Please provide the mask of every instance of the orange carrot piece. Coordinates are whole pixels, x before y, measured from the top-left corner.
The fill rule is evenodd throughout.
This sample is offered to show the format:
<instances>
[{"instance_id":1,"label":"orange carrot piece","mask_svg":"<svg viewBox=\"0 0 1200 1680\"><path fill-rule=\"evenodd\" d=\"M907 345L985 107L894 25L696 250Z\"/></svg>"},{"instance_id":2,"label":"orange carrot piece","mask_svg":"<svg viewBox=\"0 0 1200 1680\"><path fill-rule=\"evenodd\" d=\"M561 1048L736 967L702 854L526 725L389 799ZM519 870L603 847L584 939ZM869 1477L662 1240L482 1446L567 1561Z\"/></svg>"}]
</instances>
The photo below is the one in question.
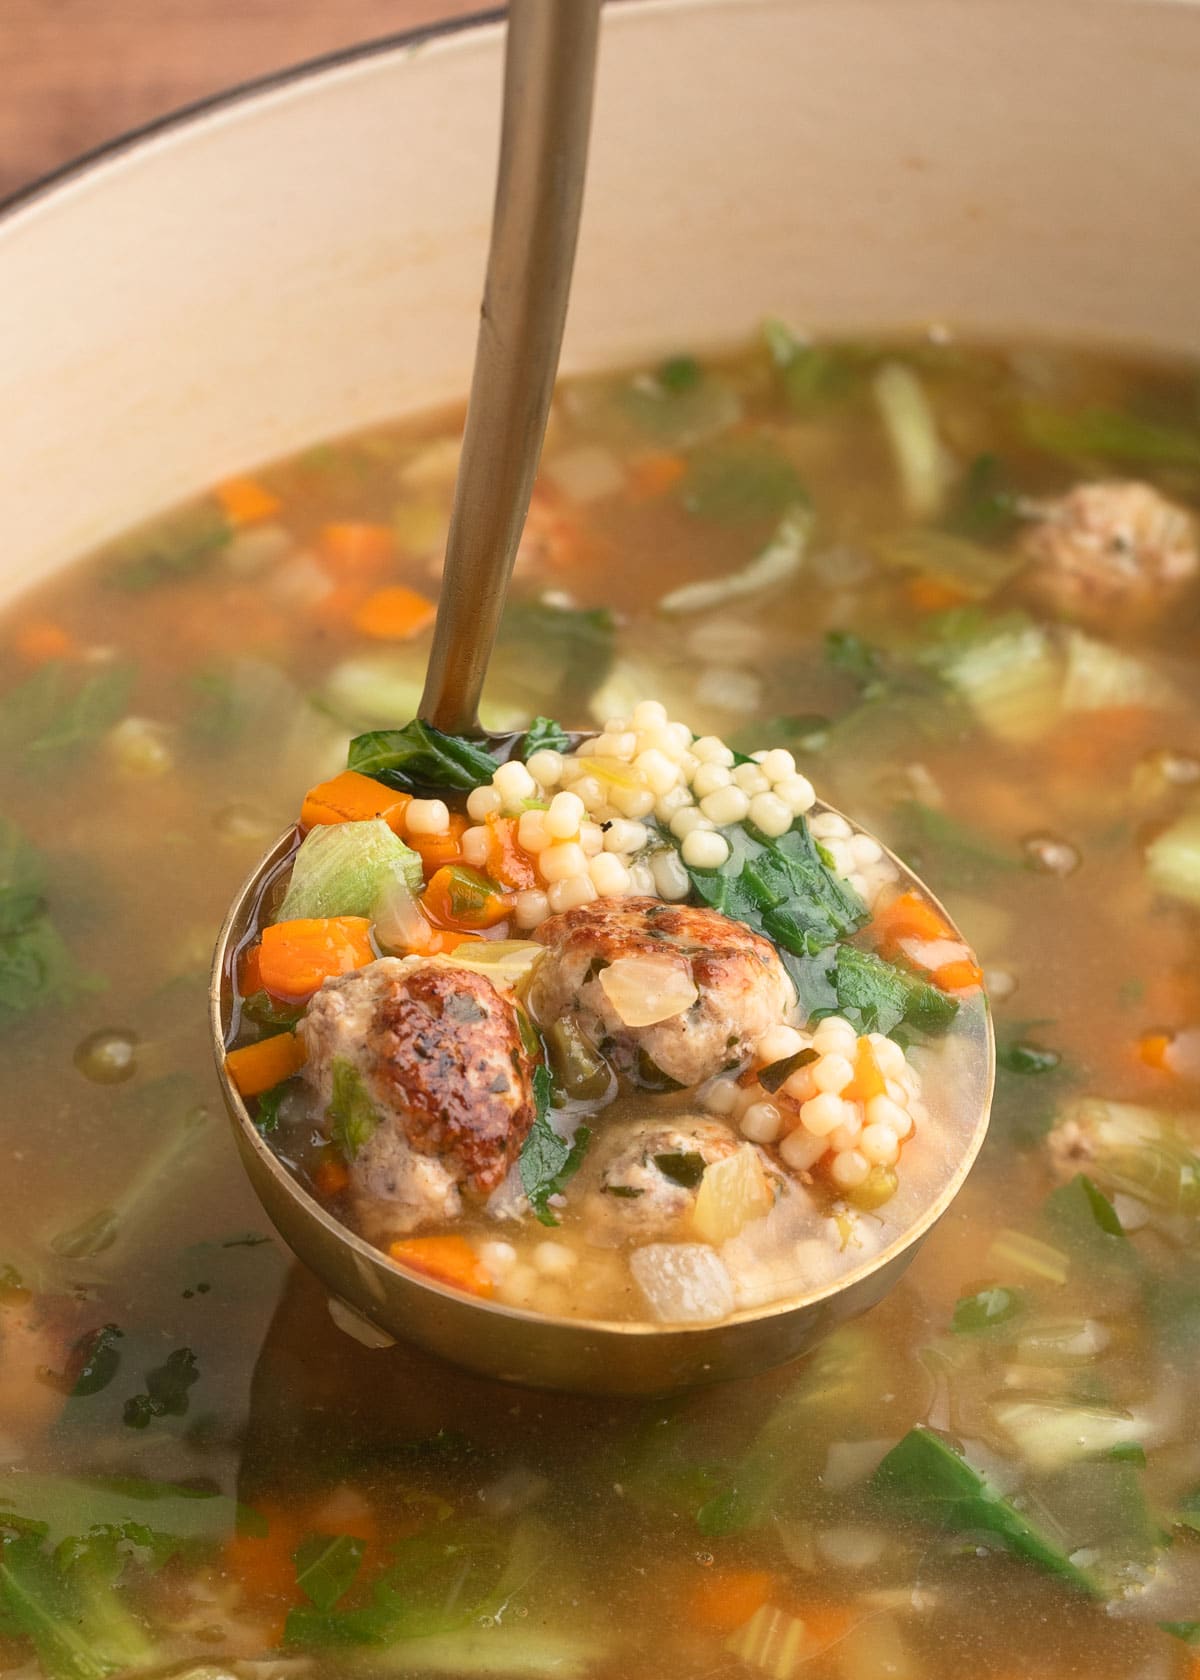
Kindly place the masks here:
<instances>
[{"instance_id":1,"label":"orange carrot piece","mask_svg":"<svg viewBox=\"0 0 1200 1680\"><path fill-rule=\"evenodd\" d=\"M823 1603L818 1605L800 1607L797 1612L804 1624L806 1635L812 1643L823 1647L843 1637L856 1622L861 1619L861 1613L849 1606L829 1603Z\"/></svg>"},{"instance_id":2,"label":"orange carrot piece","mask_svg":"<svg viewBox=\"0 0 1200 1680\"><path fill-rule=\"evenodd\" d=\"M522 848L517 840L517 819L490 814L485 820L489 835L488 873L502 885L513 891L531 889L537 886L538 880L532 856Z\"/></svg>"},{"instance_id":3,"label":"orange carrot piece","mask_svg":"<svg viewBox=\"0 0 1200 1680\"><path fill-rule=\"evenodd\" d=\"M344 1162L333 1156L327 1156L317 1166L313 1175L314 1185L319 1195L327 1199L331 1199L342 1193L349 1185L349 1172Z\"/></svg>"},{"instance_id":4,"label":"orange carrot piece","mask_svg":"<svg viewBox=\"0 0 1200 1680\"><path fill-rule=\"evenodd\" d=\"M320 531L318 541L319 554L328 571L347 582L376 575L386 568L394 558L396 545L393 531L389 526L361 521L327 523Z\"/></svg>"},{"instance_id":5,"label":"orange carrot piece","mask_svg":"<svg viewBox=\"0 0 1200 1680\"><path fill-rule=\"evenodd\" d=\"M402 1265L483 1297L489 1297L494 1293L492 1280L469 1241L459 1234L410 1238L393 1242L389 1249L390 1256Z\"/></svg>"},{"instance_id":6,"label":"orange carrot piece","mask_svg":"<svg viewBox=\"0 0 1200 1680\"><path fill-rule=\"evenodd\" d=\"M663 496L675 487L687 473L687 463L683 456L674 452L660 451L642 455L630 465L630 488L635 499L646 500Z\"/></svg>"},{"instance_id":7,"label":"orange carrot piece","mask_svg":"<svg viewBox=\"0 0 1200 1680\"><path fill-rule=\"evenodd\" d=\"M880 1069L870 1039L862 1035L858 1040L855 1061L855 1073L851 1091L854 1099L865 1104L877 1096L886 1095L886 1080Z\"/></svg>"},{"instance_id":8,"label":"orange carrot piece","mask_svg":"<svg viewBox=\"0 0 1200 1680\"><path fill-rule=\"evenodd\" d=\"M1138 1057L1146 1066L1162 1071L1167 1071L1167 1056L1172 1040L1170 1035L1163 1033L1144 1034L1138 1041L1137 1046Z\"/></svg>"},{"instance_id":9,"label":"orange carrot piece","mask_svg":"<svg viewBox=\"0 0 1200 1680\"><path fill-rule=\"evenodd\" d=\"M18 630L15 640L15 648L21 658L32 664L41 664L73 655L78 650L74 639L64 627L50 619L35 619L27 622Z\"/></svg>"},{"instance_id":10,"label":"orange carrot piece","mask_svg":"<svg viewBox=\"0 0 1200 1680\"><path fill-rule=\"evenodd\" d=\"M229 1052L225 1059L226 1071L242 1097L257 1096L269 1090L298 1071L307 1058L303 1042L293 1032L283 1032Z\"/></svg>"},{"instance_id":11,"label":"orange carrot piece","mask_svg":"<svg viewBox=\"0 0 1200 1680\"><path fill-rule=\"evenodd\" d=\"M243 997L249 997L264 989L261 972L260 959L260 947L256 944L243 951L240 959L238 973L238 989Z\"/></svg>"},{"instance_id":12,"label":"orange carrot piece","mask_svg":"<svg viewBox=\"0 0 1200 1680\"><path fill-rule=\"evenodd\" d=\"M365 635L384 640L412 640L434 622L436 606L424 596L404 585L395 585L377 590L366 598L353 613L352 622L355 628Z\"/></svg>"},{"instance_id":13,"label":"orange carrot piece","mask_svg":"<svg viewBox=\"0 0 1200 1680\"><path fill-rule=\"evenodd\" d=\"M461 838L469 824L467 818L459 813L451 813L449 833L438 835L405 835L406 843L421 856L426 878L430 878L442 866L462 861Z\"/></svg>"},{"instance_id":14,"label":"orange carrot piece","mask_svg":"<svg viewBox=\"0 0 1200 1680\"><path fill-rule=\"evenodd\" d=\"M506 920L510 912L509 900L494 888L494 883L474 871L467 872L460 866L448 865L436 870L422 896L422 907L431 921L442 928L459 929L481 929L493 927Z\"/></svg>"},{"instance_id":15,"label":"orange carrot piece","mask_svg":"<svg viewBox=\"0 0 1200 1680\"><path fill-rule=\"evenodd\" d=\"M906 580L905 591L911 603L918 611L930 613L949 610L966 602L970 598L966 592L953 584L920 573Z\"/></svg>"},{"instance_id":16,"label":"orange carrot piece","mask_svg":"<svg viewBox=\"0 0 1200 1680\"><path fill-rule=\"evenodd\" d=\"M234 477L217 486L215 493L229 522L236 526L244 526L269 518L277 512L282 504L280 498L259 481L249 477Z\"/></svg>"},{"instance_id":17,"label":"orange carrot piece","mask_svg":"<svg viewBox=\"0 0 1200 1680\"><path fill-rule=\"evenodd\" d=\"M322 625L343 630L351 624L354 616L363 601L365 592L361 584L339 583L326 594L310 604L308 611L310 617Z\"/></svg>"},{"instance_id":18,"label":"orange carrot piece","mask_svg":"<svg viewBox=\"0 0 1200 1680\"><path fill-rule=\"evenodd\" d=\"M973 959L967 958L948 963L934 971L930 977L935 985L944 991L964 991L977 989L982 983L982 971Z\"/></svg>"},{"instance_id":19,"label":"orange carrot piece","mask_svg":"<svg viewBox=\"0 0 1200 1680\"><path fill-rule=\"evenodd\" d=\"M355 771L347 770L309 790L302 805L301 822L305 828L381 818L397 833L403 833L406 810L412 799L409 794L392 790L372 778Z\"/></svg>"},{"instance_id":20,"label":"orange carrot piece","mask_svg":"<svg viewBox=\"0 0 1200 1680\"><path fill-rule=\"evenodd\" d=\"M771 1599L776 1583L775 1577L768 1571L743 1568L735 1568L713 1572L699 1581L688 1600L689 1621L707 1629L730 1632L741 1626Z\"/></svg>"},{"instance_id":21,"label":"orange carrot piece","mask_svg":"<svg viewBox=\"0 0 1200 1680\"><path fill-rule=\"evenodd\" d=\"M896 947L902 939L935 940L954 937L953 931L935 908L913 891L903 894L886 907L875 919L871 929L881 950Z\"/></svg>"},{"instance_id":22,"label":"orange carrot piece","mask_svg":"<svg viewBox=\"0 0 1200 1680\"><path fill-rule=\"evenodd\" d=\"M368 918L346 916L299 919L272 924L263 930L260 953L260 970L264 987L276 997L298 1001L310 997L326 979L355 970L375 960L376 954L370 943Z\"/></svg>"}]
</instances>

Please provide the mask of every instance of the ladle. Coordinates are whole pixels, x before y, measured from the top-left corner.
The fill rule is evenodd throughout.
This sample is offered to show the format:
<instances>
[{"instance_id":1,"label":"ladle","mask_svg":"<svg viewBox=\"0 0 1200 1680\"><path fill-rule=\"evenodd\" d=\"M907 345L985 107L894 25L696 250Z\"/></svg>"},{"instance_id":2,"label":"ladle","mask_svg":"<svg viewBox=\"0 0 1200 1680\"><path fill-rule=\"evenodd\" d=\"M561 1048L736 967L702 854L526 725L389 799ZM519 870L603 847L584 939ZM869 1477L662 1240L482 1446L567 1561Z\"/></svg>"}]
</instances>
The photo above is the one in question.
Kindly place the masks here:
<instances>
[{"instance_id":1,"label":"ladle","mask_svg":"<svg viewBox=\"0 0 1200 1680\"><path fill-rule=\"evenodd\" d=\"M510 0L501 139L493 224L474 370L432 650L420 711L423 720L448 733L486 738L478 725L478 704L534 482L556 373L579 223L593 87L600 0ZM234 1007L234 977L239 952L253 935L259 906L295 850L295 832L290 829L261 861L240 891L220 932L214 962L209 1006L219 1074L243 1162L269 1217L290 1247L342 1301L392 1336L414 1341L485 1374L537 1386L610 1393L659 1392L748 1373L781 1363L805 1350L840 1322L870 1307L891 1288L962 1183L986 1132L995 1053L988 1022L986 1054L968 1093L977 1115L955 1173L925 1215L869 1262L818 1288L709 1324L678 1326L552 1317L484 1301L405 1270L326 1211L270 1149L224 1070L224 1053ZM894 858L902 883L930 896L912 872Z\"/></svg>"}]
</instances>

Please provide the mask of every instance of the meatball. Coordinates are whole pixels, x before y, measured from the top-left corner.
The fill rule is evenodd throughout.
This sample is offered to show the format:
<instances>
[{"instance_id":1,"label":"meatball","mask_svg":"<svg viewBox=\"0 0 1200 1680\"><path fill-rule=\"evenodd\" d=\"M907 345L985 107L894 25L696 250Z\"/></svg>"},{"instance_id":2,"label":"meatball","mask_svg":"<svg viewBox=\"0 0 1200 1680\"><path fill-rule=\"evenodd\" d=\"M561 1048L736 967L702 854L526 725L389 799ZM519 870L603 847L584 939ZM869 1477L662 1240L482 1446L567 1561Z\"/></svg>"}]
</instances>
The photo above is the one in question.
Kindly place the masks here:
<instances>
[{"instance_id":1,"label":"meatball","mask_svg":"<svg viewBox=\"0 0 1200 1680\"><path fill-rule=\"evenodd\" d=\"M310 1003L302 1026L308 1055L304 1075L327 1108L333 1099L335 1062L348 1062L356 1072L378 1123L351 1160L351 1194L362 1225L398 1234L459 1215L462 1196L481 1201L504 1179L534 1120L530 1060L523 1046L515 1005L481 975L439 959L386 958L326 982Z\"/></svg>"},{"instance_id":2,"label":"meatball","mask_svg":"<svg viewBox=\"0 0 1200 1680\"><path fill-rule=\"evenodd\" d=\"M792 985L772 944L745 926L711 909L665 903L653 898L600 899L546 920L534 936L549 948L535 975L530 1001L535 1014L546 1024L568 1014L591 1044L627 1079L647 1087L692 1087L744 1059L766 1028L783 1020L795 1002ZM624 959L653 959L657 975L673 978L681 1006L646 1025L630 1025L613 1002L621 994L611 975L606 989L605 972ZM628 962L622 964L623 979L635 972Z\"/></svg>"},{"instance_id":3,"label":"meatball","mask_svg":"<svg viewBox=\"0 0 1200 1680\"><path fill-rule=\"evenodd\" d=\"M700 1175L692 1183L689 1157L698 1156L706 1167L735 1154L741 1141L721 1122L681 1117L673 1123L640 1123L607 1132L590 1168L597 1181L584 1209L592 1241L599 1243L617 1243L631 1237L646 1241L668 1234L691 1209L699 1187Z\"/></svg>"},{"instance_id":4,"label":"meatball","mask_svg":"<svg viewBox=\"0 0 1200 1680\"><path fill-rule=\"evenodd\" d=\"M1020 547L1033 564L1025 580L1026 590L1049 609L1076 619L1100 622L1115 613L1143 620L1167 604L1198 567L1197 531L1192 517L1149 485L1134 481L1106 481L1079 485L1066 496L1041 508L1041 516L1023 535Z\"/></svg>"}]
</instances>

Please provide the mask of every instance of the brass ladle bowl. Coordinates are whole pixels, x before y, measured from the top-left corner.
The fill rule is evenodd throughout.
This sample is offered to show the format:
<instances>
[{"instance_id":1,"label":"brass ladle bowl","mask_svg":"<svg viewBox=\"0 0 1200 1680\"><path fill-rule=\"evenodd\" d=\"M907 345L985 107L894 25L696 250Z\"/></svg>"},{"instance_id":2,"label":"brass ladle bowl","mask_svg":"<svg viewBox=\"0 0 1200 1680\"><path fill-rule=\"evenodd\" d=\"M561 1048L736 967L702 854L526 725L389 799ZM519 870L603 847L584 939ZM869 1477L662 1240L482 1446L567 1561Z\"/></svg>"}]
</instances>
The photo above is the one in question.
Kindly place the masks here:
<instances>
[{"instance_id":1,"label":"brass ladle bowl","mask_svg":"<svg viewBox=\"0 0 1200 1680\"><path fill-rule=\"evenodd\" d=\"M419 716L447 733L485 738L477 723L478 703L530 498L556 374L582 199L601 0L510 0L503 119L493 227L475 365L433 645ZM346 1227L315 1200L261 1136L225 1070L225 1048L235 1024L235 978L238 955L254 936L260 905L296 849L292 829L261 860L236 897L217 941L210 992L210 1021L220 1081L244 1166L268 1215L287 1244L335 1295L389 1335L414 1342L486 1375L533 1386L612 1394L661 1392L763 1371L802 1353L843 1321L873 1306L892 1288L967 1176L986 1133L995 1071L991 1017L985 1019L986 1047L964 1096L975 1114L954 1172L919 1218L879 1254L831 1282L709 1324L666 1326L643 1322L556 1318L479 1299L405 1269ZM930 897L922 882L893 856L901 883Z\"/></svg>"}]
</instances>

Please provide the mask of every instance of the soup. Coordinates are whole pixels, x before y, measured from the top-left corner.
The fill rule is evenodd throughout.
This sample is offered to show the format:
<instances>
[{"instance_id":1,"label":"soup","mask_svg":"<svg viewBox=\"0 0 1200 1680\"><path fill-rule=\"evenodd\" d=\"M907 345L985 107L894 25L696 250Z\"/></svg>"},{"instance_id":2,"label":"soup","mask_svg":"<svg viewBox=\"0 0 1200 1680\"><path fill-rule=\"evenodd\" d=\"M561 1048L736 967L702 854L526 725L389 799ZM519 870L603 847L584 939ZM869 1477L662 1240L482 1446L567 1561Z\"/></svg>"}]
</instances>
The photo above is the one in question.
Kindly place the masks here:
<instances>
[{"instance_id":1,"label":"soup","mask_svg":"<svg viewBox=\"0 0 1200 1680\"><path fill-rule=\"evenodd\" d=\"M626 718L646 696L737 753L786 749L798 773L920 870L976 950L996 1015L1000 1070L992 1133L969 1184L892 1297L786 1371L668 1402L589 1402L495 1387L401 1348L382 1349L271 1241L218 1119L203 1000L210 943L235 887L315 784L341 773L349 737L410 718L419 695L456 455L457 419L439 416L337 443L228 485L54 581L10 610L0 717L0 1015L6 1054L7 1211L0 1255L0 1423L12 1466L0 1476L0 1664L12 1673L361 1674L899 1676L1186 1676L1198 1629L1196 1379L1200 1342L1194 937L1200 839L1194 510L1200 501L1195 370L1035 346L980 348L948 339L811 345L772 325L763 344L706 364L681 354L653 368L569 385L560 393L483 720L493 730Z\"/></svg>"},{"instance_id":2,"label":"soup","mask_svg":"<svg viewBox=\"0 0 1200 1680\"><path fill-rule=\"evenodd\" d=\"M816 810L813 789L784 748L746 756L669 718L660 702L642 702L575 744L551 719L485 747L418 723L355 738L348 771L307 793L294 843L259 895L253 926L237 952L229 1072L276 1151L320 1200L399 1263L481 1297L568 1316L705 1323L819 1286L872 1260L931 1206L960 1168L983 1109L990 1057L977 963L935 904L901 882L894 861L836 811Z\"/></svg>"}]
</instances>

